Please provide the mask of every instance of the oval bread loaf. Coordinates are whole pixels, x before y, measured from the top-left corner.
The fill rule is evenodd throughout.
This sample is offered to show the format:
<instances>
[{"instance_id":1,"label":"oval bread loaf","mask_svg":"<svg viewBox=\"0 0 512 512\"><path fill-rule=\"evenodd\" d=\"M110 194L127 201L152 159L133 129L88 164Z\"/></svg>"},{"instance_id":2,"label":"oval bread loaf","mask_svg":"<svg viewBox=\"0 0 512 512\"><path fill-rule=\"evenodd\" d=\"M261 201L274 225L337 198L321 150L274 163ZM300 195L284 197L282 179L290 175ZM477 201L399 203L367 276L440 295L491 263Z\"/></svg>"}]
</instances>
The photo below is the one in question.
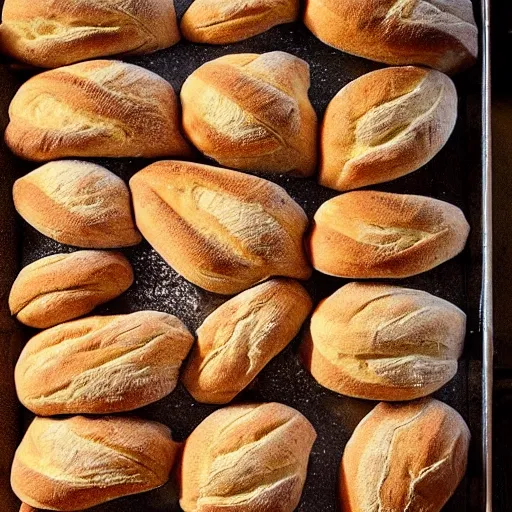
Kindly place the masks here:
<instances>
[{"instance_id":1,"label":"oval bread loaf","mask_svg":"<svg viewBox=\"0 0 512 512\"><path fill-rule=\"evenodd\" d=\"M370 412L357 427L346 446L341 465L340 482L341 507L344 512L373 512L378 509L388 512L440 512L459 484L466 470L470 433L465 421L455 410L443 403L433 399L423 399L418 401L402 404L381 403Z\"/></svg>"},{"instance_id":2,"label":"oval bread loaf","mask_svg":"<svg viewBox=\"0 0 512 512\"><path fill-rule=\"evenodd\" d=\"M136 230L132 216L129 189L119 177L99 165L78 161L57 161L48 163L17 180L13 188L13 199L17 212L32 226L45 235L61 243L87 248L111 248L135 245L141 241L140 233Z\"/></svg>"},{"instance_id":3,"label":"oval bread loaf","mask_svg":"<svg viewBox=\"0 0 512 512\"><path fill-rule=\"evenodd\" d=\"M226 294L237 293L272 276L284 276L307 280L311 273L303 247L303 237L308 221L302 208L290 198L284 189L266 180L229 170L186 162L168 161L153 164L134 175L130 181L137 226L149 242L170 266L194 284L215 293Z\"/></svg>"},{"instance_id":4,"label":"oval bread loaf","mask_svg":"<svg viewBox=\"0 0 512 512\"><path fill-rule=\"evenodd\" d=\"M312 315L310 328L301 347L302 358L307 368L321 385L341 394L364 399L397 401L414 399L428 395L439 389L455 375L464 344L466 316L459 308L444 300L422 291L381 284L367 283L349 283L321 302Z\"/></svg>"},{"instance_id":5,"label":"oval bread loaf","mask_svg":"<svg viewBox=\"0 0 512 512\"><path fill-rule=\"evenodd\" d=\"M11 473L11 484L16 495L26 504L36 508L63 511L81 510L119 497L142 492L158 487L167 482L179 447L172 439L170 430L161 424L132 417L109 416L92 418L76 416L64 419L36 418L29 427L15 455Z\"/></svg>"},{"instance_id":6,"label":"oval bread loaf","mask_svg":"<svg viewBox=\"0 0 512 512\"><path fill-rule=\"evenodd\" d=\"M184 37L192 42L215 44L225 44L240 41L262 33L277 25L295 21L299 14L299 0L195 0L183 16L180 27Z\"/></svg>"},{"instance_id":7,"label":"oval bread loaf","mask_svg":"<svg viewBox=\"0 0 512 512\"><path fill-rule=\"evenodd\" d=\"M472 0L306 0L304 23L318 38L327 44L345 52L388 64L397 65L411 64L424 65L449 73L455 73L473 64L476 60L478 49L478 31L474 18Z\"/></svg>"},{"instance_id":8,"label":"oval bread loaf","mask_svg":"<svg viewBox=\"0 0 512 512\"><path fill-rule=\"evenodd\" d=\"M309 454L316 437L315 429L304 416L294 409L277 403L231 406L214 412L197 427L186 441L180 471L181 489L180 504L184 512L256 512L269 511L292 512L298 505L306 477Z\"/></svg>"},{"instance_id":9,"label":"oval bread loaf","mask_svg":"<svg viewBox=\"0 0 512 512\"><path fill-rule=\"evenodd\" d=\"M461 210L453 205L429 197L371 191L354 191L336 197L324 203L316 212L309 242L309 251L314 268L326 274L350 278L402 278L430 270L460 253L464 248L469 232L469 226Z\"/></svg>"},{"instance_id":10,"label":"oval bread loaf","mask_svg":"<svg viewBox=\"0 0 512 512\"><path fill-rule=\"evenodd\" d=\"M198 339L182 376L182 381L195 400L205 403L226 403L230 401L250 383L270 360L278 354L296 336L312 307L311 299L303 287L295 281L284 279L273 279L246 291L229 300L212 313L197 330Z\"/></svg>"},{"instance_id":11,"label":"oval bread loaf","mask_svg":"<svg viewBox=\"0 0 512 512\"><path fill-rule=\"evenodd\" d=\"M5 140L10 149L18 156L29 160L44 161L70 157L142 157L185 156L190 153L190 148L181 135L177 100L172 86L161 77L141 67L117 61L105 60L96 60L64 67L38 74L23 84L14 97L9 108L10 122L5 133Z\"/></svg>"},{"instance_id":12,"label":"oval bread loaf","mask_svg":"<svg viewBox=\"0 0 512 512\"><path fill-rule=\"evenodd\" d=\"M451 78L437 71L409 66L387 68L368 73L350 83L341 90L329 104L323 121L321 139L321 162L319 180L320 184L338 190L343 191L392 180L416 170L433 158L445 144L453 130L457 116L457 93Z\"/></svg>"},{"instance_id":13,"label":"oval bread loaf","mask_svg":"<svg viewBox=\"0 0 512 512\"><path fill-rule=\"evenodd\" d=\"M193 344L193 337L181 321L173 315L154 311L142 311L126 315L90 317L61 324L37 334L25 346L15 367L15 379L18 396L23 405L36 414L42 416L61 414L105 414L132 410L156 401L173 391L176 386L180 367Z\"/></svg>"},{"instance_id":14,"label":"oval bread loaf","mask_svg":"<svg viewBox=\"0 0 512 512\"><path fill-rule=\"evenodd\" d=\"M173 0L74 0L70 2L66 0L6 0L4 4L0 29L0 47L3 52L27 64L48 68L58 67L83 60L118 54L144 54L174 45L180 38Z\"/></svg>"},{"instance_id":15,"label":"oval bread loaf","mask_svg":"<svg viewBox=\"0 0 512 512\"><path fill-rule=\"evenodd\" d=\"M184 83L181 92L183 112L183 124L186 135L201 152L224 166L242 170L275 173L289 173L301 176L308 176L314 173L316 162L317 117L308 97L308 90L310 85L309 66L306 62L288 53L277 51L263 54L245 54L227 55L206 63L191 74Z\"/></svg>"},{"instance_id":16,"label":"oval bread loaf","mask_svg":"<svg viewBox=\"0 0 512 512\"><path fill-rule=\"evenodd\" d=\"M13 285L9 297L10 312L21 322L29 326L39 328L47 328L89 313L98 305L113 299L128 289L133 282L133 271L129 262L121 253L101 251L78 251L70 254L57 254L40 259L27 266L20 272Z\"/></svg>"}]
</instances>

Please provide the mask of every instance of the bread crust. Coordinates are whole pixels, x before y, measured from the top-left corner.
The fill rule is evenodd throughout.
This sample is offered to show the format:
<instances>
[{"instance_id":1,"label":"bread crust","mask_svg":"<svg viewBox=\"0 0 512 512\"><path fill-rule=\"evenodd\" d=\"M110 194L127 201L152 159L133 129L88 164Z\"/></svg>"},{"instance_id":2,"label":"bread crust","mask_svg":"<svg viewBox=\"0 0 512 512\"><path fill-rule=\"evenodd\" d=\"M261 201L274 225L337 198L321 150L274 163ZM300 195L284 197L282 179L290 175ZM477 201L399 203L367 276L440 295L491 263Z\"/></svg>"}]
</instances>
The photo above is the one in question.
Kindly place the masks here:
<instances>
[{"instance_id":1,"label":"bread crust","mask_svg":"<svg viewBox=\"0 0 512 512\"><path fill-rule=\"evenodd\" d=\"M79 251L69 254L57 254L40 259L25 267L18 275L11 289L9 303L11 314L16 316L17 320L29 326L39 328L47 328L87 314L100 304L113 299L128 289L133 282L133 271L129 262L121 253L101 251Z\"/></svg>"},{"instance_id":2,"label":"bread crust","mask_svg":"<svg viewBox=\"0 0 512 512\"><path fill-rule=\"evenodd\" d=\"M345 86L328 105L322 124L321 135L321 161L319 179L320 184L340 191L345 191L391 180L412 172L424 165L440 151L452 133L457 117L457 93L451 78L437 71L408 66L381 69L364 75Z\"/></svg>"},{"instance_id":3,"label":"bread crust","mask_svg":"<svg viewBox=\"0 0 512 512\"><path fill-rule=\"evenodd\" d=\"M132 215L129 189L123 180L103 167L88 162L74 161L57 161L46 164L17 180L13 187L13 200L17 211L26 222L45 235L61 243L87 248L112 248L136 245L141 241L141 236L135 227Z\"/></svg>"},{"instance_id":4,"label":"bread crust","mask_svg":"<svg viewBox=\"0 0 512 512\"><path fill-rule=\"evenodd\" d=\"M180 504L184 512L292 512L298 505L306 476L309 455L316 436L314 428L304 416L294 409L277 403L231 406L217 411L204 420L193 432L185 443L179 475L181 482Z\"/></svg>"},{"instance_id":5,"label":"bread crust","mask_svg":"<svg viewBox=\"0 0 512 512\"><path fill-rule=\"evenodd\" d=\"M396 401L409 400L429 395L445 385L455 374L463 348L466 326L466 315L458 308L449 302L422 291L375 283L353 283L344 286L320 303L312 315L311 322L301 347L301 357L306 367L320 384L340 394L372 400L387 400Z\"/></svg>"},{"instance_id":6,"label":"bread crust","mask_svg":"<svg viewBox=\"0 0 512 512\"><path fill-rule=\"evenodd\" d=\"M434 399L429 398L402 404L381 403L368 414L357 427L346 446L341 465L339 489L343 512L372 512L377 509L389 511L440 512L463 478L466 469L470 432L463 418L451 407Z\"/></svg>"},{"instance_id":7,"label":"bread crust","mask_svg":"<svg viewBox=\"0 0 512 512\"><path fill-rule=\"evenodd\" d=\"M463 250L469 233L469 226L461 210L446 202L423 196L387 193L367 190L348 192L325 202L315 214L309 242L310 257L315 269L326 274L350 278L403 278L427 271L454 257Z\"/></svg>"},{"instance_id":8,"label":"bread crust","mask_svg":"<svg viewBox=\"0 0 512 512\"><path fill-rule=\"evenodd\" d=\"M302 286L296 282L288 279L272 279L240 294L229 300L207 317L197 331L197 341L182 376L183 383L195 400L205 403L226 403L230 401L250 383L271 359L277 355L296 336L312 307L312 302L308 294Z\"/></svg>"},{"instance_id":9,"label":"bread crust","mask_svg":"<svg viewBox=\"0 0 512 512\"><path fill-rule=\"evenodd\" d=\"M153 158L167 156L186 156L190 154L190 148L180 133L179 111L177 99L172 86L158 75L138 66L111 60L95 60L68 66L38 74L23 84L14 97L9 108L10 122L5 133L6 144L19 157L36 161L44 161L70 157L140 157Z\"/></svg>"},{"instance_id":10,"label":"bread crust","mask_svg":"<svg viewBox=\"0 0 512 512\"><path fill-rule=\"evenodd\" d=\"M167 481L177 453L178 445L172 440L170 430L161 424L132 417L109 416L93 418L76 416L63 419L35 418L29 427L16 453L11 472L11 483L14 491L23 502L35 508L65 511L81 510L119 497L142 492L161 486Z\"/></svg>"},{"instance_id":11,"label":"bread crust","mask_svg":"<svg viewBox=\"0 0 512 512\"><path fill-rule=\"evenodd\" d=\"M324 43L349 53L391 65L424 65L450 74L458 72L475 63L478 52L478 31L474 18L471 0L388 0L306 0L304 24Z\"/></svg>"},{"instance_id":12,"label":"bread crust","mask_svg":"<svg viewBox=\"0 0 512 512\"><path fill-rule=\"evenodd\" d=\"M317 117L308 97L310 83L309 66L306 62L288 53L276 51L262 54L245 54L227 55L206 63L191 74L184 83L181 93L183 112L183 125L186 135L201 152L225 166L243 170L273 173L288 173L299 176L309 176L315 172L316 158Z\"/></svg>"},{"instance_id":13,"label":"bread crust","mask_svg":"<svg viewBox=\"0 0 512 512\"><path fill-rule=\"evenodd\" d=\"M74 0L70 2L66 0L6 0L4 4L0 29L0 47L2 52L24 63L45 68L54 68L71 64L79 61L114 55L133 55L149 53L174 45L180 40L173 0Z\"/></svg>"},{"instance_id":14,"label":"bread crust","mask_svg":"<svg viewBox=\"0 0 512 512\"><path fill-rule=\"evenodd\" d=\"M62 414L105 414L130 411L156 401L171 393L176 386L180 367L193 344L193 337L181 321L173 315L154 311L141 311L132 314L109 316L94 316L61 324L41 332L29 340L22 352L15 369L15 379L18 396L23 405L36 414L43 416Z\"/></svg>"},{"instance_id":15,"label":"bread crust","mask_svg":"<svg viewBox=\"0 0 512 512\"><path fill-rule=\"evenodd\" d=\"M212 292L229 295L237 293L273 276L283 276L306 280L312 271L307 262L303 245L303 238L308 222L306 215L299 205L292 200L282 188L266 180L234 171L181 161L162 161L151 165L134 175L130 181L137 226L149 242L170 266L194 284Z\"/></svg>"},{"instance_id":16,"label":"bread crust","mask_svg":"<svg viewBox=\"0 0 512 512\"><path fill-rule=\"evenodd\" d=\"M180 26L183 37L193 42L215 44L226 44L241 41L262 33L277 25L296 21L299 15L299 0L195 0L190 6L182 18Z\"/></svg>"}]
</instances>

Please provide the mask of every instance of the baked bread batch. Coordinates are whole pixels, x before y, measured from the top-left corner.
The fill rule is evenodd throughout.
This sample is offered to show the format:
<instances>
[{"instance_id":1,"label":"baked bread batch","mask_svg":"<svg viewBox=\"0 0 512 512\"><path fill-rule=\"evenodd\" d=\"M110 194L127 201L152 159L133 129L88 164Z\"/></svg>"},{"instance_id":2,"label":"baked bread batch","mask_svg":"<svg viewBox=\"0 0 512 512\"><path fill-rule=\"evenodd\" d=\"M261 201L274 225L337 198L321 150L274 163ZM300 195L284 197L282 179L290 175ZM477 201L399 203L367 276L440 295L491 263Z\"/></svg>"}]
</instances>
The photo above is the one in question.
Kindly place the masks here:
<instances>
[{"instance_id":1,"label":"baked bread batch","mask_svg":"<svg viewBox=\"0 0 512 512\"><path fill-rule=\"evenodd\" d=\"M306 61L286 52L244 53L220 49L189 75L178 94L167 80L143 67L103 57L151 53L175 45L182 35L191 42L224 45L262 34L276 25L297 21L301 12L299 0L194 0L178 23L173 0L5 0L0 31L0 51L27 66L53 69L36 74L21 86L11 102L4 142L17 157L46 164L18 177L12 192L15 208L24 221L54 242L69 245L22 268L8 296L9 311L19 322L42 331L31 334L15 366L15 384L19 401L35 415L19 446L12 465L10 485L22 503L21 512L82 510L117 498L154 489L175 478L183 512L293 512L298 507L307 478L309 457L323 457L313 446L324 426L283 403L237 403L238 394L251 389L276 356L296 357L319 385L334 395L382 401L360 422L342 453L338 487L321 491L338 495L342 512L440 512L465 474L470 434L464 419L450 406L429 397L455 377L464 346L466 315L455 305L428 292L367 279L399 279L427 272L462 252L471 228L457 206L427 196L356 189L393 180L417 170L433 159L448 141L457 121L457 90L448 74L463 70L477 60L478 35L470 0L305 0L304 23L321 41L343 51L393 65L358 77L329 99L318 130L317 114L308 97L315 54ZM138 285L139 268L132 268L130 252L110 251L137 245L144 240L183 279L218 297L194 334L163 302L158 309L102 315L93 310ZM180 448L165 425L127 414L172 394L180 381L195 403L227 405L202 418ZM318 205L312 220L286 190L286 183L300 177L304 203L312 181L342 193ZM65 159L98 157L181 158L140 163L134 175L120 177L96 162ZM329 288L319 273L332 276ZM363 279L348 284L336 278ZM220 166L205 165L203 156Z\"/></svg>"}]
</instances>

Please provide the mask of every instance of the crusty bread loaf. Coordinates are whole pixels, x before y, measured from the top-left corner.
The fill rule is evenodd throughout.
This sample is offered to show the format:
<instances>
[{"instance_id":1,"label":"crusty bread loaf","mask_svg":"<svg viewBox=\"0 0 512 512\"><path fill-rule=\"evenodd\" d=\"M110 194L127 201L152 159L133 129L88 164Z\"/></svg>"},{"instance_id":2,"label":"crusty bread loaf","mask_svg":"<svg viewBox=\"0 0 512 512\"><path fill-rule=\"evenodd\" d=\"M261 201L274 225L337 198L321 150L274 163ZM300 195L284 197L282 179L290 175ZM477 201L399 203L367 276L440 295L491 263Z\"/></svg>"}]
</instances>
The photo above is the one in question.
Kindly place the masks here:
<instances>
[{"instance_id":1,"label":"crusty bread loaf","mask_svg":"<svg viewBox=\"0 0 512 512\"><path fill-rule=\"evenodd\" d=\"M192 73L184 83L181 93L184 129L188 137L200 151L225 166L243 170L273 173L289 173L301 176L309 176L315 171L317 118L308 97L310 83L308 63L287 53L277 51L263 54L246 54L226 55L205 64Z\"/></svg>"},{"instance_id":2,"label":"crusty bread loaf","mask_svg":"<svg viewBox=\"0 0 512 512\"><path fill-rule=\"evenodd\" d=\"M303 237L308 222L305 213L282 188L266 180L234 171L186 162L166 161L153 164L134 175L130 181L137 226L149 242L169 265L191 282L207 290L222 294L235 294L272 276L284 276L307 280L311 273L303 248Z\"/></svg>"},{"instance_id":3,"label":"crusty bread loaf","mask_svg":"<svg viewBox=\"0 0 512 512\"><path fill-rule=\"evenodd\" d=\"M57 254L40 259L25 267L19 274L14 283L9 296L9 304L11 312L21 322L32 327L47 328L89 313L98 305L113 299L130 287L133 282L133 271L129 262L121 253L101 251L78 251L70 254Z\"/></svg>"},{"instance_id":4,"label":"crusty bread loaf","mask_svg":"<svg viewBox=\"0 0 512 512\"><path fill-rule=\"evenodd\" d=\"M433 399L424 399L404 404L381 403L368 414L357 427L345 448L340 470L340 493L343 512L372 512L379 510L390 512L440 512L461 481L466 469L470 432L462 417L448 405Z\"/></svg>"},{"instance_id":5,"label":"crusty bread loaf","mask_svg":"<svg viewBox=\"0 0 512 512\"><path fill-rule=\"evenodd\" d=\"M243 40L262 33L277 25L295 21L299 14L299 0L194 0L182 18L180 27L183 35L188 40L200 43L221 44L232 43Z\"/></svg>"},{"instance_id":6,"label":"crusty bread loaf","mask_svg":"<svg viewBox=\"0 0 512 512\"><path fill-rule=\"evenodd\" d=\"M397 401L414 399L428 395L439 389L455 375L464 344L466 316L460 309L449 302L422 291L381 284L356 282L347 284L319 304L312 316L309 330L301 347L301 354L304 364L320 384L341 394L364 399Z\"/></svg>"},{"instance_id":7,"label":"crusty bread loaf","mask_svg":"<svg viewBox=\"0 0 512 512\"><path fill-rule=\"evenodd\" d=\"M1 51L25 63L46 68L57 67L88 59L118 54L140 54L149 53L175 44L180 38L174 7L173 0L72 0L6 0L4 4L0 29L0 47Z\"/></svg>"},{"instance_id":8,"label":"crusty bread loaf","mask_svg":"<svg viewBox=\"0 0 512 512\"><path fill-rule=\"evenodd\" d=\"M244 292L229 300L211 314L198 329L197 334L198 339L182 376L182 380L186 388L197 401L207 403L226 403L230 401L252 381L268 362L280 352L296 336L312 307L312 301L303 287L295 281L287 279L273 279Z\"/></svg>"},{"instance_id":9,"label":"crusty bread loaf","mask_svg":"<svg viewBox=\"0 0 512 512\"><path fill-rule=\"evenodd\" d=\"M354 191L336 197L324 203L315 214L309 245L311 260L316 269L326 274L350 278L401 278L427 271L455 256L463 250L469 233L469 226L461 210L453 205L429 197L371 191Z\"/></svg>"},{"instance_id":10,"label":"crusty bread loaf","mask_svg":"<svg viewBox=\"0 0 512 512\"><path fill-rule=\"evenodd\" d=\"M85 248L109 248L130 246L141 242L141 236L135 227L132 215L129 189L121 179L103 167L92 163L76 161L58 161L48 163L17 180L13 188L13 198L17 212L32 226L45 235L59 242Z\"/></svg>"},{"instance_id":11,"label":"crusty bread loaf","mask_svg":"<svg viewBox=\"0 0 512 512\"><path fill-rule=\"evenodd\" d=\"M103 414L133 410L158 400L173 391L177 383L180 366L192 346L193 337L181 321L173 315L154 311L142 311L126 315L90 317L61 324L36 335L25 345L15 369L16 389L20 400L30 411L42 416L84 413Z\"/></svg>"},{"instance_id":12,"label":"crusty bread loaf","mask_svg":"<svg viewBox=\"0 0 512 512\"><path fill-rule=\"evenodd\" d=\"M428 66L452 74L474 63L478 52L478 30L475 23L471 0L360 0L306 0L304 23L317 37L327 44L349 53L377 61L395 65L411 64Z\"/></svg>"},{"instance_id":13,"label":"crusty bread loaf","mask_svg":"<svg viewBox=\"0 0 512 512\"><path fill-rule=\"evenodd\" d=\"M181 488L180 504L184 512L260 512L267 511L292 512L298 505L306 476L309 455L316 436L314 428L304 416L294 409L277 403L230 406L215 412L200 424L186 441L180 470Z\"/></svg>"},{"instance_id":14,"label":"crusty bread loaf","mask_svg":"<svg viewBox=\"0 0 512 512\"><path fill-rule=\"evenodd\" d=\"M161 486L167 481L176 456L178 445L172 441L170 429L161 424L132 417L109 416L93 418L77 416L64 419L36 418L29 427L16 453L11 473L11 483L14 491L21 500L32 507L52 510L69 511L81 510L123 496L142 492Z\"/></svg>"},{"instance_id":15,"label":"crusty bread loaf","mask_svg":"<svg viewBox=\"0 0 512 512\"><path fill-rule=\"evenodd\" d=\"M13 99L9 109L10 122L5 133L5 142L16 155L30 160L43 161L69 157L138 157L187 156L191 150L179 131L178 103L172 86L159 76L141 67L117 61L97 60L77 64L45 72L35 76L22 85Z\"/></svg>"},{"instance_id":16,"label":"crusty bread loaf","mask_svg":"<svg viewBox=\"0 0 512 512\"><path fill-rule=\"evenodd\" d=\"M321 137L321 161L319 181L324 186L343 191L392 180L416 170L433 158L447 141L454 128L457 116L457 92L451 79L438 71L409 66L386 68L366 74L345 86L328 105L323 122Z\"/></svg>"}]
</instances>

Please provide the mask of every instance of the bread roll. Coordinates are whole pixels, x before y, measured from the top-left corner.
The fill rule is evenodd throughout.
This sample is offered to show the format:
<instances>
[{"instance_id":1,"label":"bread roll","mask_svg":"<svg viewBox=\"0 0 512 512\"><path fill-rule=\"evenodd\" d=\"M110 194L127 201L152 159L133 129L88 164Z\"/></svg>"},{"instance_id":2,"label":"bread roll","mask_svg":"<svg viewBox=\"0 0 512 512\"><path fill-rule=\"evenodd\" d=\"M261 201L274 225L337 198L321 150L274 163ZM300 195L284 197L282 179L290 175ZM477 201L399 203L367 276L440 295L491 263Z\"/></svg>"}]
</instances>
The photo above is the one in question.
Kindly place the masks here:
<instances>
[{"instance_id":1,"label":"bread roll","mask_svg":"<svg viewBox=\"0 0 512 512\"><path fill-rule=\"evenodd\" d=\"M212 292L223 294L235 294L272 276L284 276L307 280L311 273L303 248L303 237L308 221L304 212L281 187L263 179L229 170L186 162L168 161L153 164L134 175L130 181L137 225L147 240L171 267L194 284Z\"/></svg>"},{"instance_id":2,"label":"bread roll","mask_svg":"<svg viewBox=\"0 0 512 512\"><path fill-rule=\"evenodd\" d=\"M478 30L475 23L471 0L360 0L306 0L304 23L319 39L329 45L349 53L384 63L395 65L411 64L424 65L449 73L455 73L473 64L476 60L478 49Z\"/></svg>"},{"instance_id":3,"label":"bread roll","mask_svg":"<svg viewBox=\"0 0 512 512\"><path fill-rule=\"evenodd\" d=\"M206 63L189 76L182 88L183 125L187 136L201 152L225 166L243 170L273 173L289 173L300 176L309 176L315 171L317 120L307 94L310 85L309 66L305 61L287 53L275 51L263 54L245 54L227 55Z\"/></svg>"},{"instance_id":4,"label":"bread roll","mask_svg":"<svg viewBox=\"0 0 512 512\"><path fill-rule=\"evenodd\" d=\"M381 284L353 282L346 285L320 303L312 315L310 328L301 347L302 358L307 368L321 385L341 394L363 399L396 401L413 399L428 395L439 389L456 374L459 358L463 350L466 322L466 316L461 310L449 302L422 291Z\"/></svg>"},{"instance_id":5,"label":"bread roll","mask_svg":"<svg viewBox=\"0 0 512 512\"><path fill-rule=\"evenodd\" d=\"M173 0L74 0L70 2L66 0L5 0L0 31L0 46L3 52L27 64L48 68L57 67L88 59L118 54L140 54L149 53L175 44L180 38L174 9Z\"/></svg>"},{"instance_id":6,"label":"bread roll","mask_svg":"<svg viewBox=\"0 0 512 512\"><path fill-rule=\"evenodd\" d=\"M338 93L328 106L323 122L321 138L321 163L319 181L324 186L343 191L392 180L416 170L425 164L437 154L447 141L454 128L457 116L457 93L451 78L439 72L416 67L394 67L371 72L351 82Z\"/></svg>"},{"instance_id":7,"label":"bread roll","mask_svg":"<svg viewBox=\"0 0 512 512\"><path fill-rule=\"evenodd\" d=\"M341 507L344 512L373 512L377 509L388 512L439 512L454 492L462 479L466 469L470 432L462 417L448 405L433 399L425 399L403 404L381 403L362 420L346 446L341 465L340 480Z\"/></svg>"},{"instance_id":8,"label":"bread roll","mask_svg":"<svg viewBox=\"0 0 512 512\"><path fill-rule=\"evenodd\" d=\"M47 328L89 313L98 305L113 299L128 289L133 282L133 271L129 262L121 253L100 251L79 251L69 254L57 254L40 259L25 267L19 274L14 283L9 296L10 312L21 322L29 326L39 328Z\"/></svg>"},{"instance_id":9,"label":"bread roll","mask_svg":"<svg viewBox=\"0 0 512 512\"><path fill-rule=\"evenodd\" d=\"M316 212L309 242L310 255L314 268L325 274L350 278L403 278L430 270L460 253L464 248L469 232L469 226L461 210L453 205L430 197L369 191L355 191L338 196L324 203Z\"/></svg>"},{"instance_id":10,"label":"bread roll","mask_svg":"<svg viewBox=\"0 0 512 512\"><path fill-rule=\"evenodd\" d=\"M181 30L184 37L191 41L200 43L221 44L232 43L243 40L262 33L277 25L295 21L299 14L299 0L195 0L185 13L181 21Z\"/></svg>"},{"instance_id":11,"label":"bread roll","mask_svg":"<svg viewBox=\"0 0 512 512\"><path fill-rule=\"evenodd\" d=\"M141 237L134 224L132 216L129 190L125 183L117 176L101 166L86 162L74 161L58 161L46 164L16 181L13 188L13 198L17 212L32 226L45 235L61 243L87 248L109 248L131 246L141 242Z\"/></svg>"},{"instance_id":12,"label":"bread roll","mask_svg":"<svg viewBox=\"0 0 512 512\"><path fill-rule=\"evenodd\" d=\"M179 130L178 103L172 86L159 76L143 68L117 61L97 60L73 65L45 72L35 76L22 85L12 100L9 110L10 122L5 133L5 141L12 151L20 157L31 160L44 161L70 157L140 157L185 156L191 152Z\"/></svg>"},{"instance_id":13,"label":"bread roll","mask_svg":"<svg viewBox=\"0 0 512 512\"><path fill-rule=\"evenodd\" d=\"M314 428L304 416L294 409L277 403L232 406L216 411L202 422L186 441L180 470L181 488L180 504L184 512L260 512L267 511L292 512L298 505L306 476L309 455L316 436Z\"/></svg>"},{"instance_id":14,"label":"bread roll","mask_svg":"<svg viewBox=\"0 0 512 512\"><path fill-rule=\"evenodd\" d=\"M62 511L81 510L123 496L142 492L161 486L167 481L175 459L178 445L172 441L170 429L161 424L132 417L109 416L93 418L77 416L64 419L36 418L29 427L16 453L11 472L11 483L14 491L21 500L31 507Z\"/></svg>"},{"instance_id":15,"label":"bread roll","mask_svg":"<svg viewBox=\"0 0 512 512\"><path fill-rule=\"evenodd\" d=\"M222 305L209 316L198 329L197 334L198 339L182 377L183 383L195 400L205 403L226 403L230 401L252 381L268 362L280 352L296 336L312 307L311 299L303 287L294 281L286 279L273 279L257 286L238 295Z\"/></svg>"},{"instance_id":16,"label":"bread roll","mask_svg":"<svg viewBox=\"0 0 512 512\"><path fill-rule=\"evenodd\" d=\"M36 335L25 345L15 369L15 379L18 396L23 405L36 414L42 416L61 414L104 414L133 410L158 400L173 391L176 386L180 367L193 344L193 337L181 321L174 316L154 311L142 311L126 315L106 316L96 316L61 324Z\"/></svg>"}]
</instances>

